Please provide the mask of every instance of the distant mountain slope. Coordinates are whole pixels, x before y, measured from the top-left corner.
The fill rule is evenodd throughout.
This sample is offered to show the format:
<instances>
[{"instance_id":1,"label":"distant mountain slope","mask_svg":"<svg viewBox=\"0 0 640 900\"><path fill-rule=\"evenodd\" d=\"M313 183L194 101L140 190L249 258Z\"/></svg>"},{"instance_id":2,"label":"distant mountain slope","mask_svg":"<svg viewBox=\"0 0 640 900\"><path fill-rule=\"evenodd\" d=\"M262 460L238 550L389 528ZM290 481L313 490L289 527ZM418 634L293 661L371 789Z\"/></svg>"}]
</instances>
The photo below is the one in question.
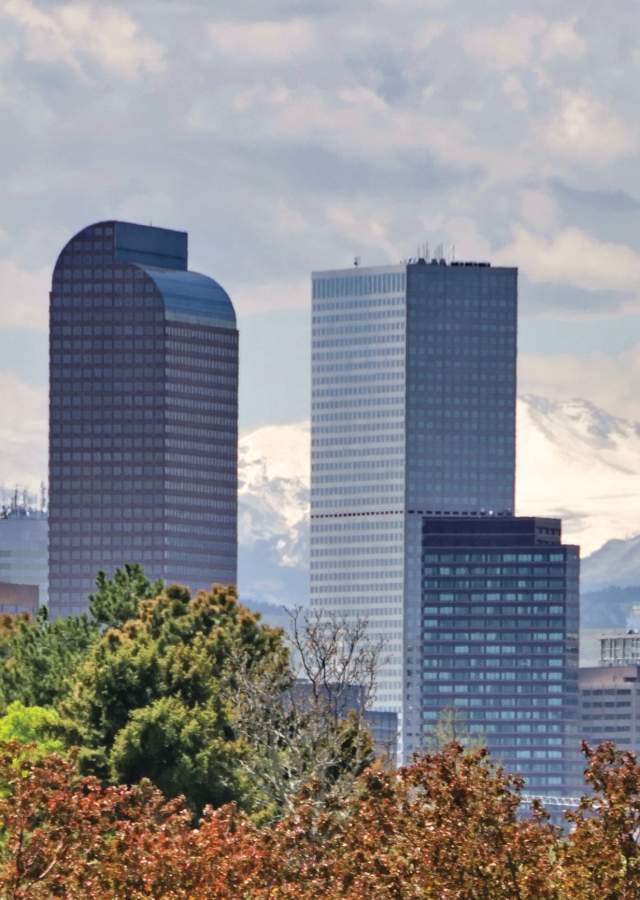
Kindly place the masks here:
<instances>
[{"instance_id":1,"label":"distant mountain slope","mask_svg":"<svg viewBox=\"0 0 640 900\"><path fill-rule=\"evenodd\" d=\"M597 590L613 583L620 587L629 587L640 585L640 535L628 540L615 539L610 541L583 561L582 566L582 579L584 587L589 590Z\"/></svg>"},{"instance_id":2,"label":"distant mountain slope","mask_svg":"<svg viewBox=\"0 0 640 900\"><path fill-rule=\"evenodd\" d=\"M519 399L518 408L517 512L553 515L563 518L564 539L581 545L584 557L612 539L628 539L640 533L640 424L612 416L584 400L553 402L539 397L526 396Z\"/></svg>"},{"instance_id":3,"label":"distant mountain slope","mask_svg":"<svg viewBox=\"0 0 640 900\"><path fill-rule=\"evenodd\" d=\"M613 586L594 591L581 592L581 629L626 629L628 625L627 620L632 607L640 605L640 586L620 587Z\"/></svg>"},{"instance_id":4,"label":"distant mountain slope","mask_svg":"<svg viewBox=\"0 0 640 900\"><path fill-rule=\"evenodd\" d=\"M584 557L602 547L599 552L583 561L584 588L597 588L613 584L640 584L640 536L640 460L640 424L617 418L584 400L558 402L526 395L518 401L517 513L559 516L564 520L564 540L581 544ZM240 444L240 492L239 496L240 586L242 597L291 606L307 602L309 470L309 424L305 423L264 427L242 437Z\"/></svg>"}]
</instances>

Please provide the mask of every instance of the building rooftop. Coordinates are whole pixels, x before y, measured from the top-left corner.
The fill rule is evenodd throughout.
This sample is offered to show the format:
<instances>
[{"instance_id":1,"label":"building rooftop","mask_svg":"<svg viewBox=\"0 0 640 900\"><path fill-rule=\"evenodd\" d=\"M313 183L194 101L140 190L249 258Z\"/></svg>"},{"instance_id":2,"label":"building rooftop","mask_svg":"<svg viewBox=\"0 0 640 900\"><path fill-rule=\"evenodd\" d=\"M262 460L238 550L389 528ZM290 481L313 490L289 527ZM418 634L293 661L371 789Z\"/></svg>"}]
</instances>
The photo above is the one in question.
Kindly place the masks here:
<instances>
[{"instance_id":1,"label":"building rooftop","mask_svg":"<svg viewBox=\"0 0 640 900\"><path fill-rule=\"evenodd\" d=\"M93 254L98 248L106 266L109 262L135 266L142 270L154 284L163 298L167 319L230 328L236 328L235 312L230 298L222 286L211 277L188 270L188 236L186 232L119 221L104 221L88 226L76 234L65 246L59 256L54 269L54 284L59 269L63 266L82 265L85 250Z\"/></svg>"}]
</instances>

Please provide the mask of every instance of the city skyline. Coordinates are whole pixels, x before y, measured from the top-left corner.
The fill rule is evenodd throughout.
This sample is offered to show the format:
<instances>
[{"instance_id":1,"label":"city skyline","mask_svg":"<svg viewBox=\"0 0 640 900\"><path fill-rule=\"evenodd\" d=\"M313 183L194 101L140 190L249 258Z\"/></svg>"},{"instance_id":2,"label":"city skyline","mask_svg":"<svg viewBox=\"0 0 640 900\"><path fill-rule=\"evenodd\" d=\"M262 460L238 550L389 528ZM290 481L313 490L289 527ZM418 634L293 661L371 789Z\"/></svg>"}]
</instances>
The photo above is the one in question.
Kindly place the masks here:
<instances>
[{"instance_id":1,"label":"city skyline","mask_svg":"<svg viewBox=\"0 0 640 900\"><path fill-rule=\"evenodd\" d=\"M640 786L640 20L637 0L601 4L546 0L224 0L0 0L0 439L0 819L0 882L9 893L210 896L519 896L640 896L637 810Z\"/></svg>"}]
</instances>

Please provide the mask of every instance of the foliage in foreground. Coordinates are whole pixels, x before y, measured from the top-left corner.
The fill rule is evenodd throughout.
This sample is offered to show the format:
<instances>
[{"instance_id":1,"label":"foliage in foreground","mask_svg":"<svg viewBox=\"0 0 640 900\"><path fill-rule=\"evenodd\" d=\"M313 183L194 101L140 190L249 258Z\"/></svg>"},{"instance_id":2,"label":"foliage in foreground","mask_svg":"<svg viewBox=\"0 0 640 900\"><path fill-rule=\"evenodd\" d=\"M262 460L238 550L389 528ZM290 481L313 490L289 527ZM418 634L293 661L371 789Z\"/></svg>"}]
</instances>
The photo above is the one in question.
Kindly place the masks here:
<instances>
[{"instance_id":1,"label":"foliage in foreground","mask_svg":"<svg viewBox=\"0 0 640 900\"><path fill-rule=\"evenodd\" d=\"M97 577L96 590L89 598L89 609L86 615L71 616L50 620L46 608L42 608L34 620L25 615L0 617L0 708L3 712L10 703L18 701L27 706L56 707L71 689L78 667L106 629L121 626L129 619L136 618L141 600L159 595L163 582L152 583L145 575L143 568L137 564L128 564L116 571L111 580L101 571Z\"/></svg>"},{"instance_id":2,"label":"foliage in foreground","mask_svg":"<svg viewBox=\"0 0 640 900\"><path fill-rule=\"evenodd\" d=\"M275 824L259 827L233 806L206 812L196 827L181 800L168 801L146 781L134 787L102 786L96 778L78 776L71 760L55 756L14 766L15 746L6 745L0 756L0 780L8 787L0 801L3 834L0 879L3 898L140 898L245 900L343 898L354 900L514 900L636 900L640 894L640 854L637 841L640 824L640 769L633 755L604 745L594 751L587 748L587 780L593 792L571 816L575 829L564 837L538 806L529 818L518 818L521 780L489 764L485 749L465 750L455 743L395 773L372 767L359 777L352 795L318 817L313 801L313 785L300 794L293 810Z\"/></svg>"},{"instance_id":3,"label":"foliage in foreground","mask_svg":"<svg viewBox=\"0 0 640 900\"><path fill-rule=\"evenodd\" d=\"M206 805L220 806L233 801L263 822L280 817L307 780L317 781L317 807L350 793L355 778L368 766L374 756L364 713L371 703L379 649L367 639L363 622L347 623L330 617L319 620L299 611L292 618L294 638L289 645L281 631L261 624L259 616L239 604L233 587L217 586L192 596L186 588L149 581L140 565L127 564L110 578L100 572L87 614L49 622L45 611L32 621L24 617L0 618L0 715L0 738L38 744L40 751L64 749L72 752L79 774L96 776L103 785L136 784L146 777L169 798L183 795L193 814L199 816ZM353 709L354 685L358 685L359 701ZM300 669L306 678L304 687L296 678Z\"/></svg>"},{"instance_id":4,"label":"foliage in foreground","mask_svg":"<svg viewBox=\"0 0 640 900\"><path fill-rule=\"evenodd\" d=\"M248 655L253 668L266 660L275 665L284 652L278 632L261 625L255 616L237 603L233 589L218 587L192 597L186 588L173 586L140 603L137 616L105 631L80 666L72 690L59 708L69 723L69 743L81 747L78 758L81 771L111 782L134 784L146 776L170 797L183 794L198 814L207 803L218 806L242 796L238 763L242 750L234 736L228 697L235 670Z\"/></svg>"}]
</instances>

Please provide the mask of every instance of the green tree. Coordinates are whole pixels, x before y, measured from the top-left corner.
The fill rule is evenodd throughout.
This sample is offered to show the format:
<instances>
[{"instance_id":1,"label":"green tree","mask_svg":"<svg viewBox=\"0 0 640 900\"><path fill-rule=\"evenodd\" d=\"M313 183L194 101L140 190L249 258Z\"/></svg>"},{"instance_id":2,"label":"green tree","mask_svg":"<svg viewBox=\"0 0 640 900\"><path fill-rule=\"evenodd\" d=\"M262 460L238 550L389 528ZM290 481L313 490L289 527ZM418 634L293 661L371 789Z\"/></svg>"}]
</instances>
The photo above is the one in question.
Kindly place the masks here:
<instances>
[{"instance_id":1,"label":"green tree","mask_svg":"<svg viewBox=\"0 0 640 900\"><path fill-rule=\"evenodd\" d=\"M89 615L72 616L50 620L46 608L41 609L34 620L26 616L5 616L0 618L0 711L16 699L26 705L47 707L57 706L70 689L77 670L102 631L110 627L118 627L137 614L139 604L142 600L156 595L162 589L162 581L153 583L145 576L143 568L136 564L128 564L116 571L110 580L102 571L97 576L97 591L89 597Z\"/></svg>"},{"instance_id":2,"label":"green tree","mask_svg":"<svg viewBox=\"0 0 640 900\"><path fill-rule=\"evenodd\" d=\"M156 597L163 588L162 579L152 583L147 577L141 565L128 563L116 570L112 578L108 578L104 571L99 572L96 579L97 591L89 596L89 616L100 628L119 627L129 620L137 617L140 600Z\"/></svg>"},{"instance_id":3,"label":"green tree","mask_svg":"<svg viewBox=\"0 0 640 900\"><path fill-rule=\"evenodd\" d=\"M49 621L47 610L42 608L34 620L19 619L6 635L3 645L3 658L0 664L0 706L4 709L16 699L27 706L49 707L57 705L68 690L76 668L98 636L97 626L86 616L75 616Z\"/></svg>"},{"instance_id":4,"label":"green tree","mask_svg":"<svg viewBox=\"0 0 640 900\"><path fill-rule=\"evenodd\" d=\"M60 724L60 718L56 710L35 706L25 706L19 701L14 701L8 707L5 715L0 718L0 742L18 742L22 744L32 744L40 751L47 753L56 752L63 749L63 743L55 734Z\"/></svg>"},{"instance_id":5,"label":"green tree","mask_svg":"<svg viewBox=\"0 0 640 900\"><path fill-rule=\"evenodd\" d=\"M79 747L78 761L82 772L99 775L103 780L133 783L148 775L171 796L184 793L192 809L199 811L207 802L216 805L243 797L243 777L237 765L243 750L231 727L232 703L240 662L245 672L248 658L254 666L287 664L280 632L260 624L257 616L238 604L233 588L218 587L191 597L187 589L173 585L154 598L141 601L137 618L129 619L119 628L109 628L99 637L77 673L73 690L62 706L68 743Z\"/></svg>"}]
</instances>

